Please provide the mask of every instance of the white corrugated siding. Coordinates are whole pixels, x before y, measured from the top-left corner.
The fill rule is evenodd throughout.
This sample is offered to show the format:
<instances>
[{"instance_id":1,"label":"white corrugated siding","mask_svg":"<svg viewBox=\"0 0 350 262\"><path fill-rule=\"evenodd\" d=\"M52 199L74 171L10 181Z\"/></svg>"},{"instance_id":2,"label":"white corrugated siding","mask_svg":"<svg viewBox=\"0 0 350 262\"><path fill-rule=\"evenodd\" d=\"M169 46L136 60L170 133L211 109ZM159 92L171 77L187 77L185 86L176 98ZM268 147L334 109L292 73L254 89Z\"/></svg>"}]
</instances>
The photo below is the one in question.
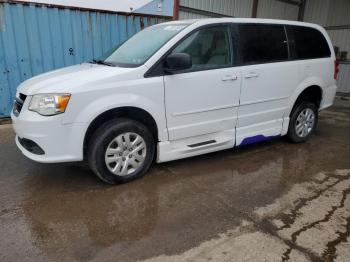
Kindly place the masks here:
<instances>
[{"instance_id":1,"label":"white corrugated siding","mask_svg":"<svg viewBox=\"0 0 350 262\"><path fill-rule=\"evenodd\" d=\"M337 30L328 30L328 33L330 37L332 40L333 45L340 47L341 51L345 51L349 52L348 58L350 61L350 29L339 29Z\"/></svg>"},{"instance_id":2,"label":"white corrugated siding","mask_svg":"<svg viewBox=\"0 0 350 262\"><path fill-rule=\"evenodd\" d=\"M330 5L329 7L329 11L327 19L327 26L349 25L350 25L350 1L348 0L333 0Z\"/></svg>"},{"instance_id":3,"label":"white corrugated siding","mask_svg":"<svg viewBox=\"0 0 350 262\"><path fill-rule=\"evenodd\" d=\"M315 23L324 26L326 26L329 9L329 5L330 1L328 0L307 0L305 8L304 21L307 22Z\"/></svg>"},{"instance_id":4,"label":"white corrugated siding","mask_svg":"<svg viewBox=\"0 0 350 262\"><path fill-rule=\"evenodd\" d=\"M235 0L234 10L234 16L237 17L242 17L247 18L251 17L252 14L253 0L243 0L245 1L239 0Z\"/></svg>"},{"instance_id":5,"label":"white corrugated siding","mask_svg":"<svg viewBox=\"0 0 350 262\"><path fill-rule=\"evenodd\" d=\"M180 0L180 5L183 6L197 9L211 12L228 16L237 17L251 17L252 10L253 0ZM204 18L210 17L203 15L195 14L181 10L179 14L180 19Z\"/></svg>"},{"instance_id":6,"label":"white corrugated siding","mask_svg":"<svg viewBox=\"0 0 350 262\"><path fill-rule=\"evenodd\" d=\"M282 19L287 20L297 20L298 16L298 12L299 10L298 6L274 0L259 0L258 8L257 17L262 18Z\"/></svg>"},{"instance_id":7,"label":"white corrugated siding","mask_svg":"<svg viewBox=\"0 0 350 262\"><path fill-rule=\"evenodd\" d=\"M179 18L180 20L193 19L199 19L210 18L210 16L207 16L195 13L184 11L180 10L179 13Z\"/></svg>"},{"instance_id":8,"label":"white corrugated siding","mask_svg":"<svg viewBox=\"0 0 350 262\"><path fill-rule=\"evenodd\" d=\"M340 70L338 75L337 84L338 88L337 90L338 92L342 92L349 93L350 91L350 64L340 64Z\"/></svg>"},{"instance_id":9,"label":"white corrugated siding","mask_svg":"<svg viewBox=\"0 0 350 262\"><path fill-rule=\"evenodd\" d=\"M350 25L350 0L308 0L306 6L304 18L304 21L309 22L315 23L319 24L323 26L329 26Z\"/></svg>"},{"instance_id":10,"label":"white corrugated siding","mask_svg":"<svg viewBox=\"0 0 350 262\"><path fill-rule=\"evenodd\" d=\"M234 12L234 1L232 0L180 0L180 5L197 9L216 13L231 16L233 16Z\"/></svg>"}]
</instances>

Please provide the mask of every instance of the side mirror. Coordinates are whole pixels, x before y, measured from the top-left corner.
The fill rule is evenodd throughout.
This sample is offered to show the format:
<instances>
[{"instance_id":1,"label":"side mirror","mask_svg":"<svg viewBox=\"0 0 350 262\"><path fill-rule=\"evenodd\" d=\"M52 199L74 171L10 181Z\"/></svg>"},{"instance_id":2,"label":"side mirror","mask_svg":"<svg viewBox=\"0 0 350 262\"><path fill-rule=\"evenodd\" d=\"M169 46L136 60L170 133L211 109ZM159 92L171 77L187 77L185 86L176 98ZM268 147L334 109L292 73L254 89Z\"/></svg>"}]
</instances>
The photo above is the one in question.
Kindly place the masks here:
<instances>
[{"instance_id":1,"label":"side mirror","mask_svg":"<svg viewBox=\"0 0 350 262\"><path fill-rule=\"evenodd\" d=\"M170 54L166 59L164 69L167 73L173 73L177 71L180 71L188 69L192 67L192 59L190 55L186 53L177 53L175 54Z\"/></svg>"}]
</instances>

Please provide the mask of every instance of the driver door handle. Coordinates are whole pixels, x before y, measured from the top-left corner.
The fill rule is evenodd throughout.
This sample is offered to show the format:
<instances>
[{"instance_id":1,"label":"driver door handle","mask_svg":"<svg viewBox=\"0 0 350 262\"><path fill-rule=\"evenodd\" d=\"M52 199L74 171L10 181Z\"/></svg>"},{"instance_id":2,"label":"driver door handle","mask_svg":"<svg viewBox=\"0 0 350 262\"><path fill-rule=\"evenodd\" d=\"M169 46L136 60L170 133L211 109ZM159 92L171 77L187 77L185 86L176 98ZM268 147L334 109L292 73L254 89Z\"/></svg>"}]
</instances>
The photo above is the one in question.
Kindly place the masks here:
<instances>
[{"instance_id":1,"label":"driver door handle","mask_svg":"<svg viewBox=\"0 0 350 262\"><path fill-rule=\"evenodd\" d=\"M252 78L256 78L260 75L259 74L252 72L250 73L249 73L243 77L247 78L246 79Z\"/></svg>"},{"instance_id":2,"label":"driver door handle","mask_svg":"<svg viewBox=\"0 0 350 262\"><path fill-rule=\"evenodd\" d=\"M239 78L235 75L228 75L224 77L223 76L222 81L233 81L238 79Z\"/></svg>"}]
</instances>

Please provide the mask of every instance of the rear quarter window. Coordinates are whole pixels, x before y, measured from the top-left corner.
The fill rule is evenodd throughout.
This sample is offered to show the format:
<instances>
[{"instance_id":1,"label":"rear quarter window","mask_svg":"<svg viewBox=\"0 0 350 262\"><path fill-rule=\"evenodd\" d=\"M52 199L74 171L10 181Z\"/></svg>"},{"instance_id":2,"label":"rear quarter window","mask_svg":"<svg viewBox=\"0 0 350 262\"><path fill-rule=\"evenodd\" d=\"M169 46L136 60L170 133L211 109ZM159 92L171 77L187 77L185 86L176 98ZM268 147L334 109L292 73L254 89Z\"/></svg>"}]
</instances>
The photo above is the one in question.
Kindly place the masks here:
<instances>
[{"instance_id":1,"label":"rear quarter window","mask_svg":"<svg viewBox=\"0 0 350 262\"><path fill-rule=\"evenodd\" d=\"M331 56L331 52L327 41L324 36L319 30L312 28L300 26L287 26L287 31L289 42L291 46L292 52L292 59L313 59L329 57Z\"/></svg>"}]
</instances>

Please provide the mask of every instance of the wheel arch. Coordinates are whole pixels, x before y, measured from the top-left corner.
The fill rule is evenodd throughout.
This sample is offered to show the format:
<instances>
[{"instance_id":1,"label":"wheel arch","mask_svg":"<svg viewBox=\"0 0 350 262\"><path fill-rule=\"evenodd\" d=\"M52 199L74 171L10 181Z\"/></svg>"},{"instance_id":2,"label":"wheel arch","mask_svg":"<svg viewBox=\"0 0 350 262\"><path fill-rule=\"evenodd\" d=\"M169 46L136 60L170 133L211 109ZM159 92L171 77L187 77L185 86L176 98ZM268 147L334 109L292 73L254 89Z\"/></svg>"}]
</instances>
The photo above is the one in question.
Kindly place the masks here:
<instances>
[{"instance_id":1,"label":"wheel arch","mask_svg":"<svg viewBox=\"0 0 350 262\"><path fill-rule=\"evenodd\" d=\"M143 109L136 107L128 106L121 107L110 109L101 113L92 120L89 125L85 133L83 143L83 153L84 159L86 158L87 148L90 140L93 134L98 128L100 126L104 123L112 119L119 118L128 118L139 122L145 125L149 129L153 136L155 142L158 142L159 140L158 126L154 118L150 113Z\"/></svg>"},{"instance_id":2,"label":"wheel arch","mask_svg":"<svg viewBox=\"0 0 350 262\"><path fill-rule=\"evenodd\" d=\"M304 101L313 102L317 107L319 110L323 97L323 90L320 84L311 84L307 85L303 88L299 89L299 92L296 92L292 100L290 101L292 101L288 115L289 117L293 110L300 102Z\"/></svg>"}]
</instances>

